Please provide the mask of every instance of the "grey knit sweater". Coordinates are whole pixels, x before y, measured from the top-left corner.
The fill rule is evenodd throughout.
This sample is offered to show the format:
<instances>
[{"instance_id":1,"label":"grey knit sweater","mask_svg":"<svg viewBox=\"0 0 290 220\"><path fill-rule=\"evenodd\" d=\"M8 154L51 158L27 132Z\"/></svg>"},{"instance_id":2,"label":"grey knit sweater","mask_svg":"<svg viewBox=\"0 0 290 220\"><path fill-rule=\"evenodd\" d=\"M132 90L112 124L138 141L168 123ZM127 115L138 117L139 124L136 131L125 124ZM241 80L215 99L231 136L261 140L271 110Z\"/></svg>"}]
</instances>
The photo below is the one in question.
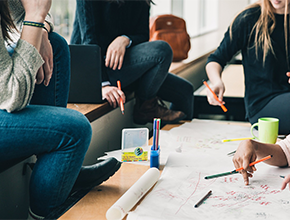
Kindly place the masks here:
<instances>
[{"instance_id":1,"label":"grey knit sweater","mask_svg":"<svg viewBox=\"0 0 290 220\"><path fill-rule=\"evenodd\" d=\"M11 58L7 51L1 30L0 33L0 99L0 109L9 112L18 111L26 107L29 103L33 94L35 83L36 74L38 70L44 63L43 59L34 46L23 40L19 39L13 55ZM11 11L13 18L15 18L23 13L23 8L19 2L21 2L17 0L13 6Z\"/></svg>"}]
</instances>

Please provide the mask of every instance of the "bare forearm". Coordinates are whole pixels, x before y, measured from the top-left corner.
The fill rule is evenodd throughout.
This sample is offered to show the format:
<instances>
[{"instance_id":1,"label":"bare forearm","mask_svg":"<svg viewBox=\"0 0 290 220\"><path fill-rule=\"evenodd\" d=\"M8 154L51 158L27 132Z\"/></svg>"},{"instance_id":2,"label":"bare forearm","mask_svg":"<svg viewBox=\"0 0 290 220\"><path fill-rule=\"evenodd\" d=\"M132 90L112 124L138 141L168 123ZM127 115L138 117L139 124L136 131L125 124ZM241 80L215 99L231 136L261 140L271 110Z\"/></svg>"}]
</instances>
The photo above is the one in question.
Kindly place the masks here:
<instances>
[{"instance_id":1,"label":"bare forearm","mask_svg":"<svg viewBox=\"0 0 290 220\"><path fill-rule=\"evenodd\" d=\"M269 155L273 155L273 157L265 162L266 163L270 165L284 167L284 166L288 166L287 158L282 149L279 145L275 144L265 144L255 141L251 140L258 158L261 158Z\"/></svg>"},{"instance_id":2,"label":"bare forearm","mask_svg":"<svg viewBox=\"0 0 290 220\"><path fill-rule=\"evenodd\" d=\"M206 65L206 70L208 77L211 82L212 83L214 84L222 80L221 79L222 68L219 63L213 62L211 62Z\"/></svg>"},{"instance_id":3,"label":"bare forearm","mask_svg":"<svg viewBox=\"0 0 290 220\"><path fill-rule=\"evenodd\" d=\"M51 0L45 0L41 1L37 0L30 1L32 0L21 0L22 5L25 10L25 16L24 20L27 21L35 22L40 23L44 23L45 19L46 16L51 5ZM21 34L21 38L31 44L39 51L42 39L42 34L43 28L39 27L31 26L27 25L23 25L23 29Z\"/></svg>"}]
</instances>

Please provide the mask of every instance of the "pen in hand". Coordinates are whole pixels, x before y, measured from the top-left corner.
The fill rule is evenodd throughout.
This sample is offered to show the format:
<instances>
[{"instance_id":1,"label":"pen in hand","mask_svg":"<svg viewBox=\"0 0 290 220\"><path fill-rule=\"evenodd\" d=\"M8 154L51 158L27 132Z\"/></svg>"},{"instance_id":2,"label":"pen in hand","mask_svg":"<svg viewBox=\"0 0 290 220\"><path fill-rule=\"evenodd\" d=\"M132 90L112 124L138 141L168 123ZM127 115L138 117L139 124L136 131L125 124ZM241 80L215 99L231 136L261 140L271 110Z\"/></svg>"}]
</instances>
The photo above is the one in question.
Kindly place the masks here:
<instances>
[{"instance_id":1,"label":"pen in hand","mask_svg":"<svg viewBox=\"0 0 290 220\"><path fill-rule=\"evenodd\" d=\"M224 112L227 112L227 109L222 103L214 92L209 86L207 82L204 80L203 79L203 84L208 88L213 95L216 100L221 104L221 107Z\"/></svg>"},{"instance_id":2,"label":"pen in hand","mask_svg":"<svg viewBox=\"0 0 290 220\"><path fill-rule=\"evenodd\" d=\"M203 177L206 179L209 179L225 176L238 173L240 171L244 169L245 168L241 167L236 169L235 170L223 173L207 176ZM269 159L273 157L272 155L269 155L265 157L253 162L248 165L251 166L252 166L256 164Z\"/></svg>"},{"instance_id":3,"label":"pen in hand","mask_svg":"<svg viewBox=\"0 0 290 220\"><path fill-rule=\"evenodd\" d=\"M123 100L120 96L119 104L121 109L122 114L124 115L124 105ZM119 80L117 82L118 89L121 90L121 84Z\"/></svg>"}]
</instances>

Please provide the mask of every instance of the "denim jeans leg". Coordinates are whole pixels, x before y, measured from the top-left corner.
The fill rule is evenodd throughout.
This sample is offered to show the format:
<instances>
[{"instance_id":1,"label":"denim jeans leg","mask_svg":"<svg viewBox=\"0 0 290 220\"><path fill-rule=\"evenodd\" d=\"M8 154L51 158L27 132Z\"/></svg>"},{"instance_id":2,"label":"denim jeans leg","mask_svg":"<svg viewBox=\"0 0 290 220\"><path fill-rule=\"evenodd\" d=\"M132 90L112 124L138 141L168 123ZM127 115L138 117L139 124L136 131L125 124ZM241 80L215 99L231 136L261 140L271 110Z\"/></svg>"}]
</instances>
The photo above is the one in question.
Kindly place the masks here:
<instances>
[{"instance_id":1,"label":"denim jeans leg","mask_svg":"<svg viewBox=\"0 0 290 220\"><path fill-rule=\"evenodd\" d=\"M71 35L70 44L81 44L81 36L79 22L78 15L79 17L78 12L78 10L77 9L79 8L76 8L74 21L73 24L73 30Z\"/></svg>"},{"instance_id":2,"label":"denim jeans leg","mask_svg":"<svg viewBox=\"0 0 290 220\"><path fill-rule=\"evenodd\" d=\"M172 103L170 107L170 109L184 112L187 115L186 120L191 120L193 119L194 103L194 93L193 95L194 90L192 84L188 81L184 79L173 74L169 73L167 77L162 85L159 90L157 95L162 99L168 101Z\"/></svg>"},{"instance_id":3,"label":"denim jeans leg","mask_svg":"<svg viewBox=\"0 0 290 220\"><path fill-rule=\"evenodd\" d=\"M33 170L30 182L30 206L33 213L41 216L45 216L54 208L63 203L69 194L77 177L90 142L92 133L90 124L83 114L73 110L64 108L39 105L30 105L19 112L9 113L0 109L0 160L4 162L13 159L35 155L37 156L37 161Z\"/></svg>"},{"instance_id":4,"label":"denim jeans leg","mask_svg":"<svg viewBox=\"0 0 290 220\"><path fill-rule=\"evenodd\" d=\"M70 75L70 54L69 50L68 45L65 39L56 33L53 32L49 34L49 39L51 43L53 51L53 72L52 77L48 86L44 86L43 83L35 86L35 91L30 103L31 104L46 105L55 106L66 107L68 98L69 91Z\"/></svg>"},{"instance_id":5,"label":"denim jeans leg","mask_svg":"<svg viewBox=\"0 0 290 220\"><path fill-rule=\"evenodd\" d=\"M162 41L155 41L151 42L147 42L140 44L128 49L125 55L123 65L121 70L114 70L107 68L107 73L109 77L111 84L116 86L117 79L121 81L123 88L125 88L134 84L136 96L143 100L147 100L155 97L161 85L162 85L168 74L168 70L171 63L172 57L172 51L170 47L166 42Z\"/></svg>"},{"instance_id":6,"label":"denim jeans leg","mask_svg":"<svg viewBox=\"0 0 290 220\"><path fill-rule=\"evenodd\" d=\"M77 0L76 3L75 19L73 25L73 31L71 37L70 43L73 44L97 44L96 39L96 35L101 33L96 33L95 16L95 10L94 1L81 0Z\"/></svg>"}]
</instances>

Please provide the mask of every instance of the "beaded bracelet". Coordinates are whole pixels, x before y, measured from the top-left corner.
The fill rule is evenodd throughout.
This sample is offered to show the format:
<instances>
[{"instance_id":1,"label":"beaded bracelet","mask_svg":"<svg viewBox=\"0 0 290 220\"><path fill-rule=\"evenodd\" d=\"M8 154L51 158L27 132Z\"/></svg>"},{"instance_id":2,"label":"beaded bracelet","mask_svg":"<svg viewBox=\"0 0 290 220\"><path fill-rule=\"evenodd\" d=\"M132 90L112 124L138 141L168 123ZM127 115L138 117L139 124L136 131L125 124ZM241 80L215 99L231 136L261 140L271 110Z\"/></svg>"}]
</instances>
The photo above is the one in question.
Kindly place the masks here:
<instances>
[{"instance_id":1,"label":"beaded bracelet","mask_svg":"<svg viewBox=\"0 0 290 220\"><path fill-rule=\"evenodd\" d=\"M44 23L35 22L31 21L23 21L23 25L24 25L32 26L42 28L44 27Z\"/></svg>"}]
</instances>

